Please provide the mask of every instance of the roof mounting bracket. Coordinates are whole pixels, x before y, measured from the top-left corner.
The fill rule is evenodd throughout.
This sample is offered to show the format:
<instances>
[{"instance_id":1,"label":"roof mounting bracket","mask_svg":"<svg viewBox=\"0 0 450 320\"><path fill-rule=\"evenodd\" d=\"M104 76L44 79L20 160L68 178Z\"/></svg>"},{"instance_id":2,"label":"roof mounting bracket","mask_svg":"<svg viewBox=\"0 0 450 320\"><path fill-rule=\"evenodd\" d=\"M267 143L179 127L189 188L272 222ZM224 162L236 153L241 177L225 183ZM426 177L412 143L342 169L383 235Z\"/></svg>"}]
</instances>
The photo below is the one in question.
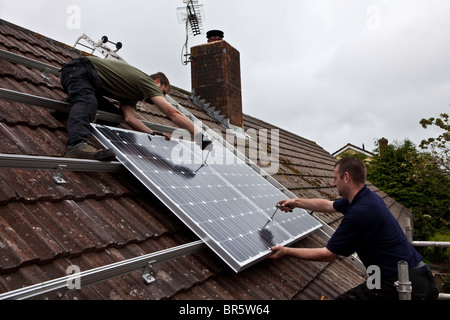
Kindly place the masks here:
<instances>
[{"instance_id":1,"label":"roof mounting bracket","mask_svg":"<svg viewBox=\"0 0 450 320\"><path fill-rule=\"evenodd\" d=\"M47 69L43 70L43 71L41 75L42 76L44 81L48 84L50 84L49 73L49 71L50 70Z\"/></svg>"},{"instance_id":2,"label":"roof mounting bracket","mask_svg":"<svg viewBox=\"0 0 450 320\"><path fill-rule=\"evenodd\" d=\"M148 262L143 272L142 277L147 285L152 283L156 281L156 279L150 274L152 266L152 264L156 262L156 260L153 260Z\"/></svg>"},{"instance_id":3,"label":"roof mounting bracket","mask_svg":"<svg viewBox=\"0 0 450 320\"><path fill-rule=\"evenodd\" d=\"M59 164L53 177L56 183L59 184L65 184L66 182L63 178L63 172L67 167L67 165L63 165Z\"/></svg>"}]
</instances>

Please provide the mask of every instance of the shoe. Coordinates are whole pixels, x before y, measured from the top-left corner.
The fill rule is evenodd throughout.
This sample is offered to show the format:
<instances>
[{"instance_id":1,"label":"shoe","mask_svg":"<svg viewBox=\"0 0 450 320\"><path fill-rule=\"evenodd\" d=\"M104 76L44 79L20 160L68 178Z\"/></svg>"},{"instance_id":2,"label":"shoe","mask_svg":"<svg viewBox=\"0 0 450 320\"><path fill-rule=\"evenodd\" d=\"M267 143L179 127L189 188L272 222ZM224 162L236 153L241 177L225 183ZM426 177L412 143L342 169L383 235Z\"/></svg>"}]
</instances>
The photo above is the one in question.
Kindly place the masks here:
<instances>
[{"instance_id":1,"label":"shoe","mask_svg":"<svg viewBox=\"0 0 450 320\"><path fill-rule=\"evenodd\" d=\"M112 149L98 149L91 144L87 142L81 142L72 147L68 147L64 156L66 158L89 159L93 160L106 161L111 161L115 159L116 155Z\"/></svg>"}]
</instances>

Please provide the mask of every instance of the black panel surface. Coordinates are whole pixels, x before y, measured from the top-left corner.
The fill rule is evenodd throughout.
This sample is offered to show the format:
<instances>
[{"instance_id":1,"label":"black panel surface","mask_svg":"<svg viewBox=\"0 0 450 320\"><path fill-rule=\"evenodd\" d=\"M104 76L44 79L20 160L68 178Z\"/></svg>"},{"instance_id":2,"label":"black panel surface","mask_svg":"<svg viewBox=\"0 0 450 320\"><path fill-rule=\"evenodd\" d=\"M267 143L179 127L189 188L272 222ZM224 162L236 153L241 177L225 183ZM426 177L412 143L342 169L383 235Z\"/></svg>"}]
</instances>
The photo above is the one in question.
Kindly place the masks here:
<instances>
[{"instance_id":1,"label":"black panel surface","mask_svg":"<svg viewBox=\"0 0 450 320\"><path fill-rule=\"evenodd\" d=\"M226 149L216 144L207 159L206 165L202 165L208 151L203 151L194 143L172 139L168 141L160 136L149 136L148 134L103 126L94 126L94 134L106 147L114 149L120 162L129 170L233 269L237 272L266 257L270 252L270 247L278 244L287 245L307 235L321 227L320 223L302 209L295 209L293 213L285 213L279 210L271 221L276 202L287 198L284 194Z\"/></svg>"}]
</instances>

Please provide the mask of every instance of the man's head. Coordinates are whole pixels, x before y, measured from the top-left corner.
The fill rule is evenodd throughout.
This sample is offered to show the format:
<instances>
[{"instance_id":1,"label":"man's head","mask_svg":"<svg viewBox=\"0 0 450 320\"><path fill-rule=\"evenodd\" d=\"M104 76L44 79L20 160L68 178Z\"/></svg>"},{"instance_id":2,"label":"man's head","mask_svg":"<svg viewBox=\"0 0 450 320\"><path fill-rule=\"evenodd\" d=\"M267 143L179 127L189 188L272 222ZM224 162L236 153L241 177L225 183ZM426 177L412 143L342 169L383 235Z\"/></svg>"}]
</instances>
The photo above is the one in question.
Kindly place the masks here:
<instances>
[{"instance_id":1,"label":"man's head","mask_svg":"<svg viewBox=\"0 0 450 320\"><path fill-rule=\"evenodd\" d=\"M168 94L170 90L170 83L168 79L164 73L160 72L156 73L151 75L150 76L161 90L162 91L164 95Z\"/></svg>"},{"instance_id":2,"label":"man's head","mask_svg":"<svg viewBox=\"0 0 450 320\"><path fill-rule=\"evenodd\" d=\"M334 172L334 177L333 186L336 186L340 195L345 198L349 199L351 197L352 199L355 194L355 191L359 191L361 187L365 184L367 175L366 167L364 163L357 159L352 157L347 158L343 158L336 162Z\"/></svg>"}]
</instances>

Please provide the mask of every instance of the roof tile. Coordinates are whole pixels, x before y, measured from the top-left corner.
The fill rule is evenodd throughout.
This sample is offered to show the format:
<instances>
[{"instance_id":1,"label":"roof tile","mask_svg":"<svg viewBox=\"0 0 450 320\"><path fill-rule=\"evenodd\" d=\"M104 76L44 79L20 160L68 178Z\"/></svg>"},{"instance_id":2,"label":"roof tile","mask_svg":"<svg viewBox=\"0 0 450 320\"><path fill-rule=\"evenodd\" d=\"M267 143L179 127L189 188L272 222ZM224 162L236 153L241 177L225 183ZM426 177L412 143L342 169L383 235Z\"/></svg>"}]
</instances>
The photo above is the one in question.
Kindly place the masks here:
<instances>
[{"instance_id":1,"label":"roof tile","mask_svg":"<svg viewBox=\"0 0 450 320\"><path fill-rule=\"evenodd\" d=\"M20 250L22 261L19 265L26 262L28 264L33 262L49 260L62 253L62 249L46 231L42 226L27 209L27 207L20 203L14 202L2 209L1 221L5 228L9 228L16 238L17 243L21 243L24 250ZM1 256L13 256L17 249L13 247L2 247L2 252ZM8 269L8 263L0 263L1 269ZM15 268L17 264L11 266Z\"/></svg>"}]
</instances>

